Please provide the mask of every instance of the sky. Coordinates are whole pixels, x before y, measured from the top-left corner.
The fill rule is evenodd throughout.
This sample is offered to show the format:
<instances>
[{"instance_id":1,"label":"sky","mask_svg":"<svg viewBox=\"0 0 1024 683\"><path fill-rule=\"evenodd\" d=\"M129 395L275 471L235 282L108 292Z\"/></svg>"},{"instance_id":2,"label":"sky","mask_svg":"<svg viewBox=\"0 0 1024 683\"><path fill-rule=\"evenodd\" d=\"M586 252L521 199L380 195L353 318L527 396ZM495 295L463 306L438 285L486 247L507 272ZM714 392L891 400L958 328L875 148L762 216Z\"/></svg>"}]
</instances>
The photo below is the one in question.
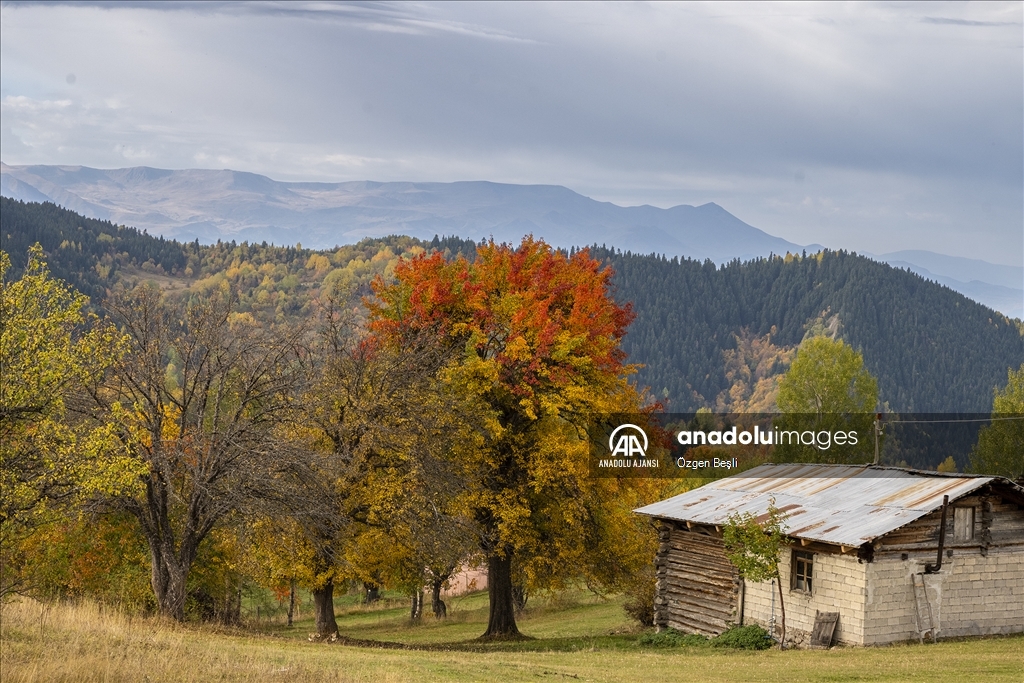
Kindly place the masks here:
<instances>
[{"instance_id":1,"label":"sky","mask_svg":"<svg viewBox=\"0 0 1024 683\"><path fill-rule=\"evenodd\" d=\"M0 11L0 157L6 164L56 164L100 167L227 168L264 174L278 180L487 181L563 185L587 196L624 205L719 204L749 224L790 241L876 253L917 248L1011 265L1024 264L1024 3L565 3L163 3L3 3Z\"/></svg>"}]
</instances>

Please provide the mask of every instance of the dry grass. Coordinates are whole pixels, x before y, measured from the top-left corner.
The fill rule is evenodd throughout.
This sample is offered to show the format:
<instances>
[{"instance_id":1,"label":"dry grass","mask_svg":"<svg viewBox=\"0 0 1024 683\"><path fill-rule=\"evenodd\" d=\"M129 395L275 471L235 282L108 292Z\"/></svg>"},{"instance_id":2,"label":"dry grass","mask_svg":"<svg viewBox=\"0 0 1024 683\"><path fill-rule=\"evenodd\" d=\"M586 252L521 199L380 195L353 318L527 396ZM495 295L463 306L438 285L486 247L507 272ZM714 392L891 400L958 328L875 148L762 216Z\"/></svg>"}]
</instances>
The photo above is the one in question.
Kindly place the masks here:
<instances>
[{"instance_id":1,"label":"dry grass","mask_svg":"<svg viewBox=\"0 0 1024 683\"><path fill-rule=\"evenodd\" d=\"M665 681L954 681L973 680L1021 682L1024 678L1024 638L1015 637L879 648L840 648L829 651L743 652L685 648L669 651L643 650L634 646L629 636L596 638L590 647L573 651L521 651L506 649L467 651L386 650L311 644L301 640L206 627L184 626L155 619L136 619L89 604L50 605L24 600L4 606L0 636L0 669L4 683L28 681L322 681L524 680ZM552 608L527 620L533 632L570 632L574 621L581 634L593 632L579 606L562 616ZM397 615L393 624L395 634L412 634ZM386 636L387 622L380 622L374 636ZM593 606L598 619L605 619L606 607ZM533 649L543 640L529 643Z\"/></svg>"}]
</instances>

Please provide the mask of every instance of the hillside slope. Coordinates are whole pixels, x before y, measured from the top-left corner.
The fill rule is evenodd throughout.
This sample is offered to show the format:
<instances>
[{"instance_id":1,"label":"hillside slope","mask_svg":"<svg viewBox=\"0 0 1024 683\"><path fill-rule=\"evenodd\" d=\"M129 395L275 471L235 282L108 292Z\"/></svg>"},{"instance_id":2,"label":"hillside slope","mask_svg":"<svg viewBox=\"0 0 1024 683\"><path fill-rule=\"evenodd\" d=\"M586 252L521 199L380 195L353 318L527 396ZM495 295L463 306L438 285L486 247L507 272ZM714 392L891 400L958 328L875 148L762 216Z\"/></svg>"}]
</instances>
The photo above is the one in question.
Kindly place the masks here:
<instances>
[{"instance_id":1,"label":"hillside slope","mask_svg":"<svg viewBox=\"0 0 1024 683\"><path fill-rule=\"evenodd\" d=\"M638 376L656 395L668 399L672 410L686 411L714 403L734 382L727 376L723 353L737 348L737 337L757 338L769 335L771 343L780 347L796 346L814 322L827 326L863 353L867 368L879 378L880 399L897 411L938 412L989 412L993 388L1006 382L1007 368L1024 362L1024 343L1018 323L947 288L908 272L851 253L826 251L806 257L759 259L744 263L734 261L720 268L711 263L646 256L596 249L594 253L615 268L619 299L632 301L638 316L624 342L631 360L647 364Z\"/></svg>"},{"instance_id":2,"label":"hillside slope","mask_svg":"<svg viewBox=\"0 0 1024 683\"><path fill-rule=\"evenodd\" d=\"M1007 369L1024 363L1024 340L1017 322L918 275L845 252L824 252L811 256L734 261L719 268L709 261L669 259L594 248L593 255L615 268L616 299L632 302L637 316L623 344L631 362L643 364L637 379L676 412L690 411L702 406L736 410L737 383L781 373L810 326L819 325L862 351L868 369L878 377L881 397L892 410L927 412L989 412L994 387L1005 383ZM324 282L345 282L356 301L369 293L368 283L376 274L386 274L398 258L429 249L472 255L473 242L452 237L428 242L406 237L387 237L328 251L228 242L208 246L155 238L136 230L86 218L49 204L29 204L0 198L0 236L3 248L11 254L16 277L29 245L39 240L47 252L51 271L99 301L118 280L156 278L200 293L229 283L240 293L242 308L262 309L281 319L305 316Z\"/></svg>"}]
</instances>

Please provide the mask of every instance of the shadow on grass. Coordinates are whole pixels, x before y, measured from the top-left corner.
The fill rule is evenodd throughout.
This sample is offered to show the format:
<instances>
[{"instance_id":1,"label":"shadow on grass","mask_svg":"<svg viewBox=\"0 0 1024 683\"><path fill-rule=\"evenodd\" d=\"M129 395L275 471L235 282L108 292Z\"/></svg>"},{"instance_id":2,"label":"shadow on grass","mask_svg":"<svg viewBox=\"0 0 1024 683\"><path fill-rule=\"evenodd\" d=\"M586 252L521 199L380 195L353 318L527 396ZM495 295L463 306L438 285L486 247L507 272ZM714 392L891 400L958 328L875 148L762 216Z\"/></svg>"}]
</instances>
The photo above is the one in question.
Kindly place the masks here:
<instances>
[{"instance_id":1,"label":"shadow on grass","mask_svg":"<svg viewBox=\"0 0 1024 683\"><path fill-rule=\"evenodd\" d=\"M351 637L337 634L326 638L309 638L310 642L368 648L416 651L458 651L484 653L489 652L571 652L605 650L635 650L637 646L637 635L615 635L591 637L553 638L536 638L525 635L509 638L481 638L444 643L427 643L415 644Z\"/></svg>"}]
</instances>

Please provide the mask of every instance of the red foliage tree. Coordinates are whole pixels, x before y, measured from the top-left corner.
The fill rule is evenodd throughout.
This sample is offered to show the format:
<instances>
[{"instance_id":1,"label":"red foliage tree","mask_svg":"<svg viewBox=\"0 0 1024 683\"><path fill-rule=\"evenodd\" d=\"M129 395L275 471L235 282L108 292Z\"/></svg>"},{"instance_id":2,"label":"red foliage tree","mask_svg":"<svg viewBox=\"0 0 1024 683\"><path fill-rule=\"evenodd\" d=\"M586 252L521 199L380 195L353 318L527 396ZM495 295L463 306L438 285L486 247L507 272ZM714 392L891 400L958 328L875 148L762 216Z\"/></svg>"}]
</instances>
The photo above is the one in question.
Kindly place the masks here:
<instances>
[{"instance_id":1,"label":"red foliage tree","mask_svg":"<svg viewBox=\"0 0 1024 683\"><path fill-rule=\"evenodd\" d=\"M371 331L384 343L403 345L432 341L458 344L466 349L456 366L446 369L449 384L474 397L489 413L492 425L479 449L469 449L464 456L475 487L466 494L466 504L481 528L481 549L487 558L490 617L485 638L517 637L513 601L514 556L527 574L556 573L556 568L581 561L580 553L600 534L594 530L601 487L588 476L588 445L580 430L595 412L623 412L638 408L637 395L623 378L629 370L619 344L634 316L629 305L618 305L611 296L611 273L584 250L567 255L529 236L516 248L491 242L479 248L476 261L446 261L441 254L422 255L398 264L393 284L377 279L374 289L378 299L371 303Z\"/></svg>"}]
</instances>

